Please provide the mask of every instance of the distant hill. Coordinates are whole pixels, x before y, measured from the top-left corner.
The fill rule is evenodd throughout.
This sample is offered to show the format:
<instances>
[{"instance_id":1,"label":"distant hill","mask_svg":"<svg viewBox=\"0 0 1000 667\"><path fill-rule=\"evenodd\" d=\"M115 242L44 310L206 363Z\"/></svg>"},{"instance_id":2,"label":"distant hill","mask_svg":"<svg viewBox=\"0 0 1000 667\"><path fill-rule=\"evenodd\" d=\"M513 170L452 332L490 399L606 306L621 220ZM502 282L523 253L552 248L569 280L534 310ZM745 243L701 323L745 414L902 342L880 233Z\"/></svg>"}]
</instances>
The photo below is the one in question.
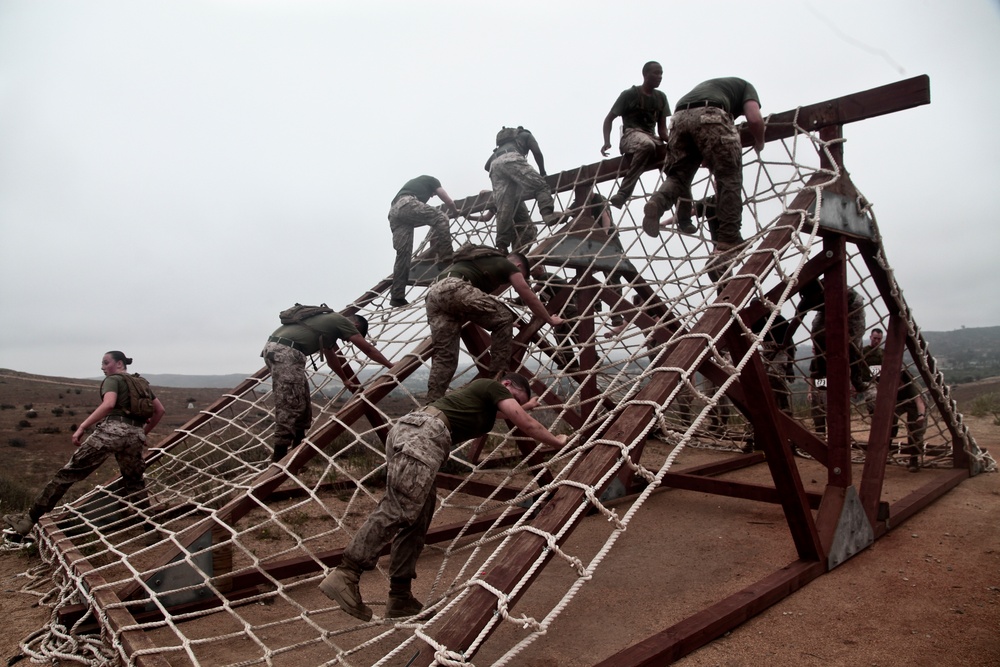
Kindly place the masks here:
<instances>
[{"instance_id":1,"label":"distant hill","mask_svg":"<svg viewBox=\"0 0 1000 667\"><path fill-rule=\"evenodd\" d=\"M145 378L155 387L192 388L206 388L229 389L234 388L251 374L198 375L168 374L150 374L142 373L141 375ZM104 377L93 377L88 379L100 381Z\"/></svg>"},{"instance_id":2,"label":"distant hill","mask_svg":"<svg viewBox=\"0 0 1000 667\"><path fill-rule=\"evenodd\" d=\"M981 379L1000 375L1000 325L991 327L966 328L945 332L923 331L923 336L927 340L931 354L935 357L949 384L966 383Z\"/></svg>"}]
</instances>

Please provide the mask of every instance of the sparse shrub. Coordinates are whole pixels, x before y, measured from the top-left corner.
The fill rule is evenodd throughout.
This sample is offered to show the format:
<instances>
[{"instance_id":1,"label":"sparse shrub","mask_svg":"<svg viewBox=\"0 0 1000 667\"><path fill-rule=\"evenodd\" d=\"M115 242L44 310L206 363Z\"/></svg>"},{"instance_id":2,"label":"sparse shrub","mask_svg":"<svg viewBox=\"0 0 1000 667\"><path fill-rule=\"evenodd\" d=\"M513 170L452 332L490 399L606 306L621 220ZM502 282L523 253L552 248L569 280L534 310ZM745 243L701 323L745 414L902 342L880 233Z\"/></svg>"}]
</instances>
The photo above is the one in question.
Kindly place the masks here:
<instances>
[{"instance_id":1,"label":"sparse shrub","mask_svg":"<svg viewBox=\"0 0 1000 667\"><path fill-rule=\"evenodd\" d=\"M77 395L81 394L81 390L79 389L74 389L74 393Z\"/></svg>"},{"instance_id":2,"label":"sparse shrub","mask_svg":"<svg viewBox=\"0 0 1000 667\"><path fill-rule=\"evenodd\" d=\"M23 438L16 437L9 438L7 443L9 447L21 448L26 447L27 443Z\"/></svg>"},{"instance_id":3,"label":"sparse shrub","mask_svg":"<svg viewBox=\"0 0 1000 667\"><path fill-rule=\"evenodd\" d=\"M31 403L29 403L24 405L24 409L26 410L30 410L33 408L33 404Z\"/></svg>"},{"instance_id":4,"label":"sparse shrub","mask_svg":"<svg viewBox=\"0 0 1000 667\"><path fill-rule=\"evenodd\" d=\"M77 430L78 426L76 423L73 423L70 428L71 431L74 432Z\"/></svg>"},{"instance_id":5,"label":"sparse shrub","mask_svg":"<svg viewBox=\"0 0 1000 667\"><path fill-rule=\"evenodd\" d=\"M4 511L23 511L29 508L34 498L34 494L30 490L15 479L10 478L5 475L0 475L0 504L4 509Z\"/></svg>"},{"instance_id":6,"label":"sparse shrub","mask_svg":"<svg viewBox=\"0 0 1000 667\"><path fill-rule=\"evenodd\" d=\"M30 421L26 419L23 419L18 422L18 427L21 428L30 428L32 425Z\"/></svg>"},{"instance_id":7,"label":"sparse shrub","mask_svg":"<svg viewBox=\"0 0 1000 667\"><path fill-rule=\"evenodd\" d=\"M58 395L58 399L62 400L64 398L64 394L63 393L59 393Z\"/></svg>"},{"instance_id":8,"label":"sparse shrub","mask_svg":"<svg viewBox=\"0 0 1000 667\"><path fill-rule=\"evenodd\" d=\"M61 429L58 427L48 426L38 428L37 432L41 434L56 434L61 433Z\"/></svg>"},{"instance_id":9,"label":"sparse shrub","mask_svg":"<svg viewBox=\"0 0 1000 667\"><path fill-rule=\"evenodd\" d=\"M28 410L26 414L26 418L32 419L37 418L38 414L36 411L32 410Z\"/></svg>"},{"instance_id":10,"label":"sparse shrub","mask_svg":"<svg viewBox=\"0 0 1000 667\"><path fill-rule=\"evenodd\" d=\"M69 416L75 416L76 413L75 410L67 410L66 414Z\"/></svg>"},{"instance_id":11,"label":"sparse shrub","mask_svg":"<svg viewBox=\"0 0 1000 667\"><path fill-rule=\"evenodd\" d=\"M61 407L56 407L51 410L52 414L58 417L63 415L65 410Z\"/></svg>"},{"instance_id":12,"label":"sparse shrub","mask_svg":"<svg viewBox=\"0 0 1000 667\"><path fill-rule=\"evenodd\" d=\"M991 392L977 397L972 401L971 408L971 415L978 417L984 417L988 415L992 415L994 424L1000 425L1000 393Z\"/></svg>"},{"instance_id":13,"label":"sparse shrub","mask_svg":"<svg viewBox=\"0 0 1000 667\"><path fill-rule=\"evenodd\" d=\"M13 409L16 407L14 406L15 405L3 403L5 404L0 404L0 410L6 410Z\"/></svg>"}]
</instances>

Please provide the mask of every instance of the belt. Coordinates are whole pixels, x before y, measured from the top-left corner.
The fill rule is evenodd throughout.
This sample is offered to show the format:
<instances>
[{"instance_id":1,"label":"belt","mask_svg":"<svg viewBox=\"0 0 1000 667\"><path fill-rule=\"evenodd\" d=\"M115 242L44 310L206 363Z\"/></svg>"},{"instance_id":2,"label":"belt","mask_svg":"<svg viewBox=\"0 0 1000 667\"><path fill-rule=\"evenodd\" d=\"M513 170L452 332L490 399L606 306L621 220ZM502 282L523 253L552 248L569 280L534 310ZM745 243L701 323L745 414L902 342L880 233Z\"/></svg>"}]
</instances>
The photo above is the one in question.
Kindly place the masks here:
<instances>
[{"instance_id":1,"label":"belt","mask_svg":"<svg viewBox=\"0 0 1000 667\"><path fill-rule=\"evenodd\" d=\"M436 283L444 280L450 278L456 278L461 280L464 282L469 282L465 276L450 271L446 271L436 277L433 282Z\"/></svg>"},{"instance_id":2,"label":"belt","mask_svg":"<svg viewBox=\"0 0 1000 667\"><path fill-rule=\"evenodd\" d=\"M268 342L274 342L294 349L308 355L309 353L304 345L293 340L277 336L268 336Z\"/></svg>"},{"instance_id":3,"label":"belt","mask_svg":"<svg viewBox=\"0 0 1000 667\"><path fill-rule=\"evenodd\" d=\"M140 420L124 415L111 415L106 417L101 421L105 422L109 422L113 421L118 422L122 422L139 427L144 426L147 420Z\"/></svg>"},{"instance_id":4,"label":"belt","mask_svg":"<svg viewBox=\"0 0 1000 667\"><path fill-rule=\"evenodd\" d=\"M436 407L430 406L426 406L419 410L419 411L427 414L440 420L450 432L451 428L450 423L445 413Z\"/></svg>"},{"instance_id":5,"label":"belt","mask_svg":"<svg viewBox=\"0 0 1000 667\"><path fill-rule=\"evenodd\" d=\"M701 100L703 101L693 102L677 107L676 111L680 111L708 107L726 110L722 103L706 100Z\"/></svg>"}]
</instances>

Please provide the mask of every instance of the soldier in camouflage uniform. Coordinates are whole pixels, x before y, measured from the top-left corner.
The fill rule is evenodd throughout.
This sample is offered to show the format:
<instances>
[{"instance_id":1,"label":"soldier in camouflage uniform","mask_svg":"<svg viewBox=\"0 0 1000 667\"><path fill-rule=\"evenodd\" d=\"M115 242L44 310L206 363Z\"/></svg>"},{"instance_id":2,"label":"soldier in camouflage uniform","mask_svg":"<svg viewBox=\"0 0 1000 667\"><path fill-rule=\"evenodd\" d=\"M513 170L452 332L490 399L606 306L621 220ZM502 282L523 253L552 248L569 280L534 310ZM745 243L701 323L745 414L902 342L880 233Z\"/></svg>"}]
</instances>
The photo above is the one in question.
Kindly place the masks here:
<instances>
[{"instance_id":1,"label":"soldier in camouflage uniform","mask_svg":"<svg viewBox=\"0 0 1000 667\"><path fill-rule=\"evenodd\" d=\"M668 156L664 182L650 198L644 208L643 230L649 236L658 236L660 229L660 217L677 203L676 223L683 232L691 224L692 206L691 184L701 164L705 163L715 179L718 228L715 249L718 254L730 254L744 241L741 234L742 208L742 161L740 136L734 125L734 118L744 114L754 141L754 149L760 153L764 144L764 123L760 114L759 96L751 84L742 79L731 77L704 81L679 100L673 116L673 124L668 141Z\"/></svg>"},{"instance_id":2,"label":"soldier in camouflage uniform","mask_svg":"<svg viewBox=\"0 0 1000 667\"><path fill-rule=\"evenodd\" d=\"M884 356L882 345L884 333L881 328L873 328L870 335L870 344L865 346L862 351L863 360L870 372L872 379L864 393L864 398L869 415L874 415L877 396L877 387Z\"/></svg>"},{"instance_id":3,"label":"soldier in camouflage uniform","mask_svg":"<svg viewBox=\"0 0 1000 667\"><path fill-rule=\"evenodd\" d=\"M416 576L416 567L436 506L435 477L455 445L490 432L499 413L528 436L543 444L561 448L567 441L567 435L555 435L526 413L535 406L527 378L510 372L500 380L478 379L423 408L398 419L389 432L386 443L387 478L385 495L345 549L341 563L319 585L320 590L349 614L364 621L371 620L373 610L363 603L358 582L363 571L374 569L382 549L391 542L389 569L390 587L385 616L389 618L407 617L419 613L423 606L411 593L411 582Z\"/></svg>"},{"instance_id":4,"label":"soldier in camouflage uniform","mask_svg":"<svg viewBox=\"0 0 1000 667\"><path fill-rule=\"evenodd\" d=\"M516 252L527 253L537 237L537 232L534 221L532 220L528 209L523 200L518 202L515 208L512 220L512 226L501 229L498 222L496 233L496 248L505 255L510 249ZM489 203L482 214L471 214L466 217L473 221L490 222L497 214L497 205L494 198ZM480 195L489 197L493 194L491 190L481 190Z\"/></svg>"},{"instance_id":5,"label":"soldier in camouflage uniform","mask_svg":"<svg viewBox=\"0 0 1000 667\"><path fill-rule=\"evenodd\" d=\"M350 342L370 358L388 368L393 364L381 352L365 339L368 329L367 319L359 315L346 316L332 312L313 316L298 323L282 325L271 334L261 354L271 374L275 429L273 443L272 462L280 461L290 449L300 444L312 422L311 394L305 368L307 357L321 351L330 367L352 392L361 389L356 377L349 373L338 347L337 340Z\"/></svg>"},{"instance_id":6,"label":"soldier in camouflage uniform","mask_svg":"<svg viewBox=\"0 0 1000 667\"><path fill-rule=\"evenodd\" d=\"M14 531L23 536L29 533L42 515L52 510L71 486L87 477L111 455L115 455L122 477L123 492L135 504L141 506L147 502L143 477L145 466L143 455L147 435L157 424L165 412L162 403L153 395L153 415L146 420L129 416L130 402L127 383L119 376L127 372L127 365L133 362L120 351L111 351L102 356L101 369L106 376L101 386L102 403L79 426L72 436L72 443L78 447L67 464L56 474L35 500L27 515L5 515L4 520ZM83 441L83 435L91 426L95 426L94 432Z\"/></svg>"},{"instance_id":7,"label":"soldier in camouflage uniform","mask_svg":"<svg viewBox=\"0 0 1000 667\"><path fill-rule=\"evenodd\" d=\"M390 306L395 307L407 305L405 290L408 281L413 251L414 227L430 226L429 241L439 263L450 263L453 252L448 218L442 211L426 204L432 196L438 196L455 217L459 214L454 202L435 177L423 175L408 181L394 197L388 216L396 258L394 263L392 284L390 290Z\"/></svg>"},{"instance_id":8,"label":"soldier in camouflage uniform","mask_svg":"<svg viewBox=\"0 0 1000 667\"><path fill-rule=\"evenodd\" d=\"M427 318L433 343L432 365L428 385L427 401L434 401L444 396L457 368L462 326L471 321L491 332L491 376L506 371L509 363L513 336L513 316L505 304L491 294L505 285L511 285L532 313L556 327L564 322L562 318L548 313L545 307L527 283L528 261L521 253L512 253L506 257L490 256L457 262L440 274L426 293Z\"/></svg>"},{"instance_id":9,"label":"soldier in camouflage uniform","mask_svg":"<svg viewBox=\"0 0 1000 667\"><path fill-rule=\"evenodd\" d=\"M611 147L611 134L614 118L622 117L622 135L619 147L628 167L617 193L610 198L610 204L621 209L631 196L638 180L654 159L657 148L668 139L666 119L671 113L668 101L664 93L658 90L663 76L662 66L653 60L645 64L642 69L643 83L625 90L619 96L604 120L602 129L604 142L600 153L606 158Z\"/></svg>"},{"instance_id":10,"label":"soldier in camouflage uniform","mask_svg":"<svg viewBox=\"0 0 1000 667\"><path fill-rule=\"evenodd\" d=\"M554 202L548 185L544 179L545 174L544 159L537 142L531 132L520 126L516 128L503 127L498 133L496 139L497 145L484 167L489 172L497 211L497 246L504 253L515 239L515 214L525 199L534 198L545 222L550 225L558 223L563 216L554 213ZM530 152L534 158L539 170L533 169L525 157Z\"/></svg>"}]
</instances>

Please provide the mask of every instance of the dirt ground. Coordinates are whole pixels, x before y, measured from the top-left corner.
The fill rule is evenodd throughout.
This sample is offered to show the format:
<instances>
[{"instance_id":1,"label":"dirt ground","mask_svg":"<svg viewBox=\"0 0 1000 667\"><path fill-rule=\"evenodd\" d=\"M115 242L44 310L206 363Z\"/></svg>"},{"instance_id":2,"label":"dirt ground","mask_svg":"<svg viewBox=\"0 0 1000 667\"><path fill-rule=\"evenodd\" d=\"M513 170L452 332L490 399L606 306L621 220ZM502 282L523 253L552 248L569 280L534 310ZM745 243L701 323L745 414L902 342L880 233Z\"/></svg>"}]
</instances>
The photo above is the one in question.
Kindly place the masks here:
<instances>
[{"instance_id":1,"label":"dirt ground","mask_svg":"<svg viewBox=\"0 0 1000 667\"><path fill-rule=\"evenodd\" d=\"M971 478L856 556L728 634L675 663L684 666L798 665L924 666L928 665L1000 665L1000 475L993 473ZM767 575L796 558L779 510L690 492L669 490L653 495L603 565L549 630L512 664L540 667L594 664ZM38 561L17 553L1 553L0 558L0 611L5 631L0 634L0 656L16 656L19 641L45 623L50 612L20 590L26 581L19 575ZM887 470L887 497L890 502L942 472L927 469L915 475L893 466ZM1000 429L991 419L966 417L975 438L996 457L1000 451ZM824 478L805 461L798 462L808 491L821 490ZM588 518L570 539L586 541L589 528L604 518ZM1 446L5 467L22 450ZM694 451L678 461L678 467L699 462ZM481 654L476 664L489 664L489 657Z\"/></svg>"}]
</instances>

